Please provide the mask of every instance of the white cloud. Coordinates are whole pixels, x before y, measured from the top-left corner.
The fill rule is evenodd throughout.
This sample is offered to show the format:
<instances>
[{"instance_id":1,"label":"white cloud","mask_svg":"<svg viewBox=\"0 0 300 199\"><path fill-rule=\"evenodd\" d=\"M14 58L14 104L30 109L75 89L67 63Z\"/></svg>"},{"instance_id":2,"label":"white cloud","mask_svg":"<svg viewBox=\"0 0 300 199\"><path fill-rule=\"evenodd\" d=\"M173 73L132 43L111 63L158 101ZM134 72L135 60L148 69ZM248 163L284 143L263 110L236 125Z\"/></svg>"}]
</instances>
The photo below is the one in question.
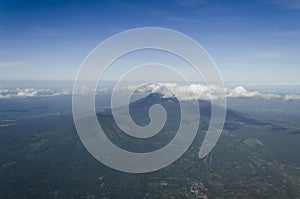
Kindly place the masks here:
<instances>
[{"instance_id":1,"label":"white cloud","mask_svg":"<svg viewBox=\"0 0 300 199\"><path fill-rule=\"evenodd\" d=\"M201 84L192 84L188 86L179 85L175 83L162 83L158 84L151 84L140 86L132 86L115 88L117 92L130 92L134 91L142 93L159 93L163 95L163 97L172 97L175 95L170 91L172 90L179 95L177 97L179 100L183 100L200 99L205 100L218 99L222 92L221 88L217 86L212 85L208 87L208 86ZM225 88L224 91L227 98L257 98L269 100L272 99L282 99L286 101L289 100L300 100L300 95L294 94L286 95L282 95L271 93L264 93L256 91L248 91L244 86L238 86L234 88Z\"/></svg>"},{"instance_id":2,"label":"white cloud","mask_svg":"<svg viewBox=\"0 0 300 199\"><path fill-rule=\"evenodd\" d=\"M229 98L254 98L271 99L280 98L283 97L277 94L263 93L255 91L251 91L245 90L247 89L242 86L239 86L232 89L226 89L226 96Z\"/></svg>"},{"instance_id":3,"label":"white cloud","mask_svg":"<svg viewBox=\"0 0 300 199\"><path fill-rule=\"evenodd\" d=\"M183 100L200 99L205 100L218 99L222 92L222 88L214 85L207 86L203 84L191 84L187 86L174 83L161 83L157 84L137 85L131 86L127 86L115 88L115 92L132 92L134 91L140 93L160 93L164 98L170 97L174 97L173 90L177 95L178 100ZM72 89L66 89L56 90L48 89L20 88L10 90L5 88L0 88L0 99L21 98L44 97L58 96L65 95L72 95ZM269 100L272 99L281 99L285 101L300 100L300 94L284 94L266 93L255 91L250 91L242 86L238 86L233 88L223 88L227 98L256 98ZM96 94L105 93L109 92L108 88L103 87L96 90ZM83 90L86 92L86 89Z\"/></svg>"},{"instance_id":4,"label":"white cloud","mask_svg":"<svg viewBox=\"0 0 300 199\"><path fill-rule=\"evenodd\" d=\"M0 88L0 93L4 93L9 91L9 90L4 88Z\"/></svg>"},{"instance_id":5,"label":"white cloud","mask_svg":"<svg viewBox=\"0 0 300 199\"><path fill-rule=\"evenodd\" d=\"M286 94L288 95L284 95L284 97L283 97L285 101L300 100L300 95L294 94Z\"/></svg>"},{"instance_id":6,"label":"white cloud","mask_svg":"<svg viewBox=\"0 0 300 199\"><path fill-rule=\"evenodd\" d=\"M43 89L25 88L19 88L11 90L3 88L0 88L0 99L20 98L24 98L41 97L46 97L64 95L69 95L71 94L71 90L69 89L55 90L47 89Z\"/></svg>"},{"instance_id":7,"label":"white cloud","mask_svg":"<svg viewBox=\"0 0 300 199\"><path fill-rule=\"evenodd\" d=\"M108 92L109 89L107 88L98 88L96 92L97 94L101 93L105 93Z\"/></svg>"},{"instance_id":8,"label":"white cloud","mask_svg":"<svg viewBox=\"0 0 300 199\"><path fill-rule=\"evenodd\" d=\"M70 89L62 89L58 90L48 89L44 89L24 88L20 88L14 89L8 90L10 89L2 88L0 86L0 99L20 98L24 98L41 97L62 96L60 95L70 95L72 94L72 90ZM96 94L105 93L109 91L109 89L104 87L100 88L99 87L96 91ZM86 88L83 93L88 91Z\"/></svg>"},{"instance_id":9,"label":"white cloud","mask_svg":"<svg viewBox=\"0 0 300 199\"><path fill-rule=\"evenodd\" d=\"M38 95L38 91L34 89L28 88L24 88L26 89L16 89L16 97L34 97Z\"/></svg>"}]
</instances>

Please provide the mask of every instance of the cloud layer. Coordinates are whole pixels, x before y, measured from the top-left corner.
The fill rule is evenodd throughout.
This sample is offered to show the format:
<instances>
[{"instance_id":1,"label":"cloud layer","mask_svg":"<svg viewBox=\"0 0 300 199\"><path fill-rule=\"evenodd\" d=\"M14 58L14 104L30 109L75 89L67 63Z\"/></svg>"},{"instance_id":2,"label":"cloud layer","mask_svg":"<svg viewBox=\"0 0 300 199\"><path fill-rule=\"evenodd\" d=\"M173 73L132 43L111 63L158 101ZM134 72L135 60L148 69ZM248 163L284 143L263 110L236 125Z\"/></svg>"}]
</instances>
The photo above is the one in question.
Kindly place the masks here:
<instances>
[{"instance_id":1,"label":"cloud layer","mask_svg":"<svg viewBox=\"0 0 300 199\"><path fill-rule=\"evenodd\" d=\"M199 99L205 100L218 99L224 91L227 98L257 98L269 100L272 99L282 99L286 101L293 100L300 100L300 95L294 94L286 94L284 95L272 93L264 93L256 91L250 91L246 89L246 88L242 86L238 86L233 88L224 88L223 92L221 87L212 85L208 86L201 84L192 84L187 86L179 85L175 83L162 83L158 84L151 84L140 86L119 87L115 90L118 92L130 92L134 91L141 93L159 93L166 97L174 97L173 91L178 94L177 98L180 100L184 100Z\"/></svg>"},{"instance_id":2,"label":"cloud layer","mask_svg":"<svg viewBox=\"0 0 300 199\"><path fill-rule=\"evenodd\" d=\"M44 97L58 96L65 95L70 95L72 94L72 90L70 89L63 89L57 90L47 88L47 89L24 88L9 89L3 88L2 88L0 86L0 99L22 98ZM96 93L96 94L109 92L109 89L107 88L97 88ZM92 91L89 89L83 89L82 88L81 93L90 92Z\"/></svg>"},{"instance_id":3,"label":"cloud layer","mask_svg":"<svg viewBox=\"0 0 300 199\"><path fill-rule=\"evenodd\" d=\"M71 94L71 90L69 89L54 90L48 89L43 89L25 88L19 88L12 90L7 89L3 88L0 88L0 99L22 98L39 97L46 97L64 95L69 95Z\"/></svg>"},{"instance_id":4,"label":"cloud layer","mask_svg":"<svg viewBox=\"0 0 300 199\"><path fill-rule=\"evenodd\" d=\"M217 99L221 96L222 92L222 88L212 85L208 86L201 84L191 84L187 86L174 83L160 83L158 84L137 85L131 86L127 86L115 88L115 92L128 92L149 93L160 93L164 97L177 97L179 101L180 100L184 100L199 99L206 100ZM47 97L65 95L72 95L72 89L62 89L58 90L48 89L21 88L13 89L0 88L0 99L22 98L43 97ZM290 93L292 94L263 93L265 92L251 91L247 90L244 86L238 86L233 88L224 88L223 93L224 91L227 98L255 98L268 100L275 99L281 99L285 101L300 100L300 94ZM99 88L96 90L96 94L103 93L108 93L112 91L107 88ZM81 93L91 91L87 89L83 89ZM175 96L174 93L178 94Z\"/></svg>"}]
</instances>

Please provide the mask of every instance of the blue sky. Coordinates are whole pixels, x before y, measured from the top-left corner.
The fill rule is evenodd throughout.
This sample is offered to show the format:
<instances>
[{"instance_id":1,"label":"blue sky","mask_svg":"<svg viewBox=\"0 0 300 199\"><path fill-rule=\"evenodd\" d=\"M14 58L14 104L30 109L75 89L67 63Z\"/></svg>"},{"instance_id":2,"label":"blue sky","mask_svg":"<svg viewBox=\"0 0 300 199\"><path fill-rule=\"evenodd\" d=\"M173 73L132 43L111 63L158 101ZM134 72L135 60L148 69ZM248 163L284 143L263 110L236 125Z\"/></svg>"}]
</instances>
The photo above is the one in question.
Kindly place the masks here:
<instances>
[{"instance_id":1,"label":"blue sky","mask_svg":"<svg viewBox=\"0 0 300 199\"><path fill-rule=\"evenodd\" d=\"M30 0L26 1L6 0L0 0L0 80L73 80L81 63L89 52L99 43L113 34L132 28L151 26L170 28L184 33L190 36L200 43L209 53L219 67L225 82L295 83L300 83L299 75L300 71L300 1L294 0L282 1L278 0L228 1L190 0L140 1L78 1Z\"/></svg>"}]
</instances>

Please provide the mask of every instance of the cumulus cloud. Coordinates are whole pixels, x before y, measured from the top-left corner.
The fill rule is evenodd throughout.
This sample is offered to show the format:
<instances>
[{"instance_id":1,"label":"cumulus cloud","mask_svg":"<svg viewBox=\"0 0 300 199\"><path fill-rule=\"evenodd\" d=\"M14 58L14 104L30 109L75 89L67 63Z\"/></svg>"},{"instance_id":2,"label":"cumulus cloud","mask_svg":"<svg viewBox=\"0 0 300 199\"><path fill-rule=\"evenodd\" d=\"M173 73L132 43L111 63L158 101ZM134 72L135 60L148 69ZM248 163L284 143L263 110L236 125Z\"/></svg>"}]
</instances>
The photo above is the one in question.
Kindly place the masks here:
<instances>
[{"instance_id":1,"label":"cumulus cloud","mask_svg":"<svg viewBox=\"0 0 300 199\"><path fill-rule=\"evenodd\" d=\"M283 95L285 96L283 97L285 101L300 100L300 95L294 94L285 94L287 95Z\"/></svg>"},{"instance_id":2,"label":"cumulus cloud","mask_svg":"<svg viewBox=\"0 0 300 199\"><path fill-rule=\"evenodd\" d=\"M72 90L70 89L62 89L58 90L50 89L45 89L25 88L21 88L11 89L1 88L0 86L0 99L20 98L24 98L43 97L59 96L64 95L70 95L72 94ZM102 88L97 88L96 92L94 93L98 94L105 93L109 91L109 89L104 87L100 87ZM88 91L88 89L83 89L81 93L84 93Z\"/></svg>"},{"instance_id":3,"label":"cumulus cloud","mask_svg":"<svg viewBox=\"0 0 300 199\"><path fill-rule=\"evenodd\" d=\"M209 100L219 99L223 91L227 98L255 98L268 100L275 99L281 99L285 101L300 100L300 94L284 94L266 93L255 91L248 91L244 86L239 86L232 88L224 88L224 89L214 85L207 86L203 84L198 84L182 85L175 83L161 83L157 84L138 85L130 86L126 86L114 88L116 92L126 92L149 93L160 93L164 98L172 97L176 97L180 100L190 100L194 99ZM72 95L72 89L62 89L58 90L48 89L21 88L13 89L0 88L0 99L21 98L46 97L66 95ZM96 89L95 93L98 94L110 92L110 89L103 87ZM90 90L85 88L80 90L81 91L77 93L93 92ZM173 94L176 93L176 96Z\"/></svg>"},{"instance_id":4,"label":"cumulus cloud","mask_svg":"<svg viewBox=\"0 0 300 199\"><path fill-rule=\"evenodd\" d=\"M255 91L249 91L245 88L243 86L239 86L232 89L226 89L226 96L229 98L256 98L269 99L273 99L280 98L283 97L277 94L263 93Z\"/></svg>"},{"instance_id":5,"label":"cumulus cloud","mask_svg":"<svg viewBox=\"0 0 300 199\"><path fill-rule=\"evenodd\" d=\"M53 90L49 89L43 89L25 88L19 88L11 90L2 88L0 88L0 99L20 98L24 98L41 97L57 96L62 95L69 95L71 94L71 90L69 89Z\"/></svg>"},{"instance_id":6,"label":"cumulus cloud","mask_svg":"<svg viewBox=\"0 0 300 199\"><path fill-rule=\"evenodd\" d=\"M38 90L33 89L29 88L24 88L26 89L16 89L16 97L34 97L38 95Z\"/></svg>"},{"instance_id":7,"label":"cumulus cloud","mask_svg":"<svg viewBox=\"0 0 300 199\"><path fill-rule=\"evenodd\" d=\"M98 88L96 91L97 94L104 93L106 93L110 90L108 88L104 87L102 88Z\"/></svg>"},{"instance_id":8,"label":"cumulus cloud","mask_svg":"<svg viewBox=\"0 0 300 199\"><path fill-rule=\"evenodd\" d=\"M176 83L161 83L159 84L150 84L146 85L122 87L116 88L116 92L132 92L134 91L140 93L160 93L164 97L174 97L174 93L177 93L176 97L180 100L189 100L194 99L211 100L218 99L223 92L227 98L257 98L269 100L272 99L282 99L286 101L291 100L300 100L300 95L295 94L283 95L271 93L264 93L256 91L250 91L246 89L246 88L242 86L238 86L233 88L225 88L223 89L217 86L213 85L208 86L201 84L180 85Z\"/></svg>"}]
</instances>

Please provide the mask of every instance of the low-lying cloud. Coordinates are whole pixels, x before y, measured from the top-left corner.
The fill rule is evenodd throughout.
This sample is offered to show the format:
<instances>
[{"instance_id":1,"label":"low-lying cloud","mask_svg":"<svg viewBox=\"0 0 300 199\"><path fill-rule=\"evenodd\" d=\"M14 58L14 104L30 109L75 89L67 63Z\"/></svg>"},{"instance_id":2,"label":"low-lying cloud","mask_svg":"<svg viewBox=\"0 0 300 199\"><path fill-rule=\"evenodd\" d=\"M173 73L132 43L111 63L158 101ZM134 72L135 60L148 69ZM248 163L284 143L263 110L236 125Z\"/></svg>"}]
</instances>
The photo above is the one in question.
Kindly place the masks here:
<instances>
[{"instance_id":1,"label":"low-lying cloud","mask_svg":"<svg viewBox=\"0 0 300 199\"><path fill-rule=\"evenodd\" d=\"M0 88L0 99L22 98L43 97L46 97L64 95L69 95L71 94L71 90L69 89L53 90L49 89L40 89L28 88L24 88L10 89L12 90Z\"/></svg>"},{"instance_id":2,"label":"low-lying cloud","mask_svg":"<svg viewBox=\"0 0 300 199\"><path fill-rule=\"evenodd\" d=\"M296 94L284 94L266 93L255 91L250 91L246 89L246 88L242 86L238 86L233 88L224 88L223 92L221 87L213 85L208 86L201 84L191 84L187 86L181 85L176 84L178 83L162 83L158 84L152 84L137 86L120 87L115 89L118 92L130 92L135 91L141 93L160 93L164 97L175 97L171 90L178 94L176 97L180 100L185 100L198 99L205 100L218 99L224 91L227 98L256 98L269 100L274 99L282 99L286 101L293 100L300 100L300 95Z\"/></svg>"},{"instance_id":3,"label":"low-lying cloud","mask_svg":"<svg viewBox=\"0 0 300 199\"><path fill-rule=\"evenodd\" d=\"M0 99L22 98L44 97L48 97L66 95L72 95L72 90L70 89L59 89L61 90L53 89L48 89L50 88L45 89L25 88L8 89L4 88L0 88ZM105 88L101 87L103 88L97 88L96 93L97 94L110 92L108 88ZM90 90L88 89L82 89L82 92L80 93L90 92Z\"/></svg>"},{"instance_id":4,"label":"low-lying cloud","mask_svg":"<svg viewBox=\"0 0 300 199\"><path fill-rule=\"evenodd\" d=\"M207 86L203 84L198 84L182 85L175 83L161 83L157 84L151 84L143 85L127 86L115 88L116 92L134 92L141 93L160 93L164 98L172 97L177 97L178 100L193 100L191 99L212 100L217 99L221 96L222 92L222 88L214 85ZM13 89L0 88L0 99L22 98L45 97L57 96L66 95L72 95L72 89L62 89L58 90L48 89L21 88ZM238 86L233 88L224 88L223 92L224 91L227 98L253 98L269 100L274 99L281 99L285 101L300 100L300 94L295 94L293 93L289 94L267 93L256 91L251 91L242 86ZM96 94L105 93L111 92L111 90L105 87L97 88ZM82 89L79 93L92 92L88 89ZM178 95L174 96L173 90Z\"/></svg>"}]
</instances>

